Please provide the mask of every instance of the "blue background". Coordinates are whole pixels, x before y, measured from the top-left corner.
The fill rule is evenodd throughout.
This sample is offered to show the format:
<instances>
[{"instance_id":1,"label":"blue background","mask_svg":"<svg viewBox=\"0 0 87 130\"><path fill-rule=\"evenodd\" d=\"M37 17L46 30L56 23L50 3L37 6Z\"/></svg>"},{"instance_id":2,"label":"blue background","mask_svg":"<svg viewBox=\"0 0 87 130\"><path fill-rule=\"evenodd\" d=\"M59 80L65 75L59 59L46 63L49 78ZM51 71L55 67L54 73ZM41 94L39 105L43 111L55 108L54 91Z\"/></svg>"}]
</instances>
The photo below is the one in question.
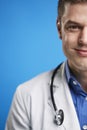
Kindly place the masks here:
<instances>
[{"instance_id":1,"label":"blue background","mask_svg":"<svg viewBox=\"0 0 87 130\"><path fill-rule=\"evenodd\" d=\"M62 47L61 40L59 40L57 31L56 27L57 7L57 0L42 0L44 1L38 0L0 0L0 130L4 130L4 128L7 117L12 100L14 93L16 89L19 84L32 78L42 72L47 71L53 68L58 64L64 60L65 60L64 54L62 52Z\"/></svg>"}]
</instances>

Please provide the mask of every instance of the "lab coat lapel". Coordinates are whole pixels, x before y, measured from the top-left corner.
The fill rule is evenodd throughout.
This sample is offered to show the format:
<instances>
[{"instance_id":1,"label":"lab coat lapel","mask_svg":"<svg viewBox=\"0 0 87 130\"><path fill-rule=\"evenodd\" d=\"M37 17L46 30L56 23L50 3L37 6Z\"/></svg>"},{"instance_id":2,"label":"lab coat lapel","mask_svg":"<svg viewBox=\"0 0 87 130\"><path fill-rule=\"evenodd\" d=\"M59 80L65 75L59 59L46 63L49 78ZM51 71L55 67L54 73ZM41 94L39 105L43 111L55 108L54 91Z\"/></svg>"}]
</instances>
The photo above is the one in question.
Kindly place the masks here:
<instances>
[{"instance_id":1,"label":"lab coat lapel","mask_svg":"<svg viewBox=\"0 0 87 130\"><path fill-rule=\"evenodd\" d=\"M58 71L56 75L55 74L54 84L53 82L54 89L53 94L54 92L54 96L55 102L57 106L58 110L62 109L64 113L64 119L63 124L62 124L65 129L66 130L80 130L80 126L79 123L75 109L72 99L69 89L68 84L67 86L66 80L64 74L64 63ZM50 100L50 105L52 108L53 110L51 98Z\"/></svg>"}]
</instances>

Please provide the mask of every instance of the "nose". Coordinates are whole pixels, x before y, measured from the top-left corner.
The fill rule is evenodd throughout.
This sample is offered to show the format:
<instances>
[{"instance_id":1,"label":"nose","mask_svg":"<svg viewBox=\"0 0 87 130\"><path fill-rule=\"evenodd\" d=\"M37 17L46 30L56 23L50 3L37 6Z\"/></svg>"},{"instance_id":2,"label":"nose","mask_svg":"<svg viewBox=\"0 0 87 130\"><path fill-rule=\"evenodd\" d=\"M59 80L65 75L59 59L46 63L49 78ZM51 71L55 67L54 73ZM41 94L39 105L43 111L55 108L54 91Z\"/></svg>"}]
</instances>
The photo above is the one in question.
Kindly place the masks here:
<instances>
[{"instance_id":1,"label":"nose","mask_svg":"<svg viewBox=\"0 0 87 130\"><path fill-rule=\"evenodd\" d=\"M82 29L80 35L79 43L85 45L83 44L87 44L87 26L83 28Z\"/></svg>"}]
</instances>

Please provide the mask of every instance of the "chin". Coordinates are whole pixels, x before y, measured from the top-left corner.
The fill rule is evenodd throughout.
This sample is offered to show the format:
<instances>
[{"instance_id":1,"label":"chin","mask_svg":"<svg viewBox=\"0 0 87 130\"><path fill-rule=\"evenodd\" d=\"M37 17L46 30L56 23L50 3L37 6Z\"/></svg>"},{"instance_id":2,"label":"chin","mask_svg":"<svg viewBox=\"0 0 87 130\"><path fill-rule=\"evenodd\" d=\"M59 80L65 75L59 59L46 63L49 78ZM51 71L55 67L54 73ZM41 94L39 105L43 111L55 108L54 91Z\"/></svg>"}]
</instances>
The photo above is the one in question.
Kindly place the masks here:
<instances>
[{"instance_id":1,"label":"chin","mask_svg":"<svg viewBox=\"0 0 87 130\"><path fill-rule=\"evenodd\" d=\"M69 60L69 64L70 68L75 70L78 71L87 71L87 58L84 62L84 60L78 60L80 59L77 60L76 58L75 60L71 60L73 61Z\"/></svg>"},{"instance_id":2,"label":"chin","mask_svg":"<svg viewBox=\"0 0 87 130\"><path fill-rule=\"evenodd\" d=\"M76 64L74 63L76 69L82 71L87 71L87 61L86 63L82 62L80 62Z\"/></svg>"}]
</instances>

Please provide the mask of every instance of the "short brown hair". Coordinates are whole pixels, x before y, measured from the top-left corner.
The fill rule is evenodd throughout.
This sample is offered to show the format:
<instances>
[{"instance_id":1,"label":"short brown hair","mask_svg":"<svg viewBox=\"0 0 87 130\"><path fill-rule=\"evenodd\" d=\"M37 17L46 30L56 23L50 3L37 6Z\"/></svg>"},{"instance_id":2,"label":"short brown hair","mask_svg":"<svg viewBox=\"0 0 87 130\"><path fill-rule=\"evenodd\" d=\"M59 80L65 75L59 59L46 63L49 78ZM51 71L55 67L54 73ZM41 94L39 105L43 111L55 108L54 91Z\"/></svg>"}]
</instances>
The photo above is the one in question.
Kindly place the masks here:
<instances>
[{"instance_id":1,"label":"short brown hair","mask_svg":"<svg viewBox=\"0 0 87 130\"><path fill-rule=\"evenodd\" d=\"M87 0L58 0L58 16L60 20L63 15L65 10L65 6L67 3L72 4L84 3L87 2Z\"/></svg>"}]
</instances>

